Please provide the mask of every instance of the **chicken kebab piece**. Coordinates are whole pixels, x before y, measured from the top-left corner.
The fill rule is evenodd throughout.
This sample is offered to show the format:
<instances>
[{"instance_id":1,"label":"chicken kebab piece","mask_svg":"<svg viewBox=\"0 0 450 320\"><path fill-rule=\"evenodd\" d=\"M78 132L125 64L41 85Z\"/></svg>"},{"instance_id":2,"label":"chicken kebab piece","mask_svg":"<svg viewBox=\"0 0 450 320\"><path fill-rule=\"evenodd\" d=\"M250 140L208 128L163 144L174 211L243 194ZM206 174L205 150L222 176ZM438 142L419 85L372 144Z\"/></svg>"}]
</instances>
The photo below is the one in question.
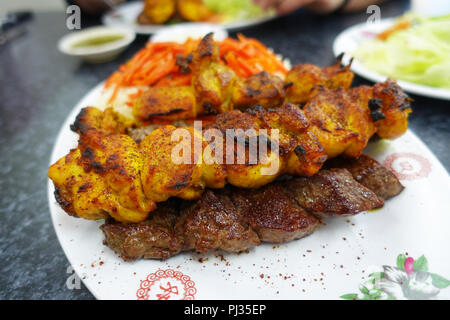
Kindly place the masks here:
<instances>
[{"instance_id":1,"label":"chicken kebab piece","mask_svg":"<svg viewBox=\"0 0 450 320\"><path fill-rule=\"evenodd\" d=\"M187 57L178 57L177 62L182 72L192 72L192 86L158 87L151 87L137 99L133 108L133 115L139 121L144 123L155 119L170 120L177 120L195 118L199 115L210 113L221 113L231 109L231 102L232 89L236 80L236 76L232 69L220 63L219 50L217 44L212 40L212 33L204 37L198 46L197 50Z\"/></svg>"},{"instance_id":2,"label":"chicken kebab piece","mask_svg":"<svg viewBox=\"0 0 450 320\"><path fill-rule=\"evenodd\" d=\"M410 99L402 90L395 81L389 79L383 83L376 83L373 87L365 86L355 87L347 90L341 89L328 89L322 86L316 86L311 94L310 99L302 109L306 117L310 122L310 128L326 151L329 158L335 157L341 154L348 157L355 157L359 156L371 137L376 133L382 139L394 139L400 136L407 130L409 113L411 112Z\"/></svg>"},{"instance_id":3,"label":"chicken kebab piece","mask_svg":"<svg viewBox=\"0 0 450 320\"><path fill-rule=\"evenodd\" d=\"M351 157L359 156L371 137L376 133L380 138L391 139L397 138L406 131L408 123L408 116L411 111L410 100L394 80L388 80L383 83L377 83L373 86L362 86L346 89L330 89L321 85L315 86L309 94L308 102L301 107L310 125L310 129L318 139L329 157L334 157L341 154ZM272 100L260 96L260 102L267 106L270 101L279 103L282 99L276 98ZM176 94L177 88L163 88ZM177 115L173 113L173 118L177 120ZM258 77L267 77L261 73ZM251 81L257 77L247 79Z\"/></svg>"}]
</instances>

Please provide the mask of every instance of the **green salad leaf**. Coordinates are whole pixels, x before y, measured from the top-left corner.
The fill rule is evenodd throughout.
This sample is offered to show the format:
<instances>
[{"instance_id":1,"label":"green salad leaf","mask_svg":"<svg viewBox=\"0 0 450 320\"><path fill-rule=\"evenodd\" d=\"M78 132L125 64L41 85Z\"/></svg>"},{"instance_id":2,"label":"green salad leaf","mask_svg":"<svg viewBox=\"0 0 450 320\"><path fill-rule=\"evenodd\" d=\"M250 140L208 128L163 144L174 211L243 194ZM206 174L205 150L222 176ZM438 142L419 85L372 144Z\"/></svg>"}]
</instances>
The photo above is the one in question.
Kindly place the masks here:
<instances>
[{"instance_id":1,"label":"green salad leaf","mask_svg":"<svg viewBox=\"0 0 450 320\"><path fill-rule=\"evenodd\" d=\"M390 35L385 41L377 39L369 40L363 43L353 54L358 59L368 68L395 79L404 80L415 83L434 87L450 89L450 15L438 17L427 18L409 14L411 15L405 16L413 21L412 26L407 29L397 31Z\"/></svg>"}]
</instances>

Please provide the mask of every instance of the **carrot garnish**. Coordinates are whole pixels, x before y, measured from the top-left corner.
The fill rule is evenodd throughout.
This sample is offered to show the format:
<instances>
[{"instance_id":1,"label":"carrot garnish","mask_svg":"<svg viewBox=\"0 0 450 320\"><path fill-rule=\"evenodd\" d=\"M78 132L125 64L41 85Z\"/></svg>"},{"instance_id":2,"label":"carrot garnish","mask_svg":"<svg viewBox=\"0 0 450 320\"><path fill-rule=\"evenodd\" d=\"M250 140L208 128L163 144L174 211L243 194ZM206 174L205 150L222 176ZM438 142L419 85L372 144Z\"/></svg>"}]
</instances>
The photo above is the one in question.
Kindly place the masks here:
<instances>
[{"instance_id":1,"label":"carrot garnish","mask_svg":"<svg viewBox=\"0 0 450 320\"><path fill-rule=\"evenodd\" d=\"M378 34L377 37L380 40L384 41L388 39L391 35L398 31L405 30L411 27L412 23L410 20L403 20L398 22L389 28Z\"/></svg>"}]
</instances>

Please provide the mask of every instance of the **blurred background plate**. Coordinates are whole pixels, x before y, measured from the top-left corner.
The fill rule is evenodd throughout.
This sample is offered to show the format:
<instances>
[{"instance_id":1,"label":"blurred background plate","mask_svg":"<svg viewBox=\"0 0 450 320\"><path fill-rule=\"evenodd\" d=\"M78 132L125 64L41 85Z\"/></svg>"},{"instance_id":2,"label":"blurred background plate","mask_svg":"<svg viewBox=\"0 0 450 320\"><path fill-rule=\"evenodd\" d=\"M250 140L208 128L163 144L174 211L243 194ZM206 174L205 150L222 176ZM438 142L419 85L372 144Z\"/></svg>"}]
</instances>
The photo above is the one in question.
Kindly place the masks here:
<instances>
[{"instance_id":1,"label":"blurred background plate","mask_svg":"<svg viewBox=\"0 0 450 320\"><path fill-rule=\"evenodd\" d=\"M333 51L336 57L343 52L345 52L343 63L347 65L352 57L352 53L365 41L370 39L375 35L385 30L393 25L395 19L383 19L378 23L360 23L345 30L337 36L333 44ZM417 84L401 80L397 80L400 86L407 92L428 97L450 100L450 90ZM387 77L369 69L361 62L355 58L351 66L351 70L362 77L363 77L374 82L383 82Z\"/></svg>"},{"instance_id":2,"label":"blurred background plate","mask_svg":"<svg viewBox=\"0 0 450 320\"><path fill-rule=\"evenodd\" d=\"M113 26L124 25L133 28L136 33L141 34L152 34L168 26L167 24L159 25L141 25L136 22L138 15L142 12L144 4L142 0L135 2L125 3L116 7L114 11L109 11L102 16L102 20L103 24ZM230 21L217 24L230 31L237 31L269 21L275 19L277 16L268 14L255 19ZM193 22L189 22L185 24L197 24Z\"/></svg>"}]
</instances>

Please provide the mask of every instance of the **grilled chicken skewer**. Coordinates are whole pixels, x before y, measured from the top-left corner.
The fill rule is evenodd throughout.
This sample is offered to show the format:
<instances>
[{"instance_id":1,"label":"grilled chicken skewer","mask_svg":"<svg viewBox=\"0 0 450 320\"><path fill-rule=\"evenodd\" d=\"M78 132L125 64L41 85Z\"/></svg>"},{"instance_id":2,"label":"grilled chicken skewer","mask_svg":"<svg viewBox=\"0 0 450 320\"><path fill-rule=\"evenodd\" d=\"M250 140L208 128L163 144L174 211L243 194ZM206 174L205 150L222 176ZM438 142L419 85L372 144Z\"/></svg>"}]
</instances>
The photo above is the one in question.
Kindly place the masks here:
<instances>
[{"instance_id":1,"label":"grilled chicken skewer","mask_svg":"<svg viewBox=\"0 0 450 320\"><path fill-rule=\"evenodd\" d=\"M181 61L177 60L181 69L192 73L192 86L162 87L149 87L135 102L133 108L133 114L138 122L147 123L156 119L163 120L174 120L193 119L200 115L221 113L233 109L245 110L255 105L260 105L266 108L272 108L280 106L284 101L303 104L307 101L314 86L319 85L332 89L339 88L349 89L353 78L353 73L349 70L350 65L342 67L340 56L335 65L324 68L309 64L297 65L289 71L284 82L279 76L262 72L245 79L241 79L236 76L232 69L220 62L218 45L214 41L211 34L204 37L193 54Z\"/></svg>"},{"instance_id":2,"label":"grilled chicken skewer","mask_svg":"<svg viewBox=\"0 0 450 320\"><path fill-rule=\"evenodd\" d=\"M164 201L173 196L185 199L198 199L206 187L221 188L228 182L236 186L251 188L267 184L283 173L310 176L317 172L327 159L323 149L315 137L309 130L308 123L301 110L293 105L287 104L279 108L269 111L262 108L249 109L245 114L237 110L229 111L219 115L210 129L224 133L223 137L215 136L214 143L221 147L213 148L211 142L196 129L191 127L184 128L189 140L172 140L177 128L169 125L155 130L138 145L133 139L124 133L126 120L111 115L114 111L108 110L104 113L94 108L85 108L79 115L72 128L80 134L79 146L49 168L49 175L56 187L56 198L63 208L70 214L89 219L105 218L109 215L120 221L136 222L144 220L150 211L156 209L156 202ZM236 136L231 149L225 142L226 131L231 128L239 128L250 133L246 136ZM265 144L267 152L262 159L259 153L252 163L248 143ZM172 154L175 147L180 145L191 162L174 163ZM273 129L279 130L279 140L276 145L277 151L273 150L271 141L266 138L271 137ZM245 151L241 162L233 150L238 150L238 144ZM195 145L196 141L200 141L200 153L196 152ZM271 171L264 175L264 168ZM224 150L219 157L218 151ZM194 161L195 157L200 157L198 161Z\"/></svg>"}]
</instances>

